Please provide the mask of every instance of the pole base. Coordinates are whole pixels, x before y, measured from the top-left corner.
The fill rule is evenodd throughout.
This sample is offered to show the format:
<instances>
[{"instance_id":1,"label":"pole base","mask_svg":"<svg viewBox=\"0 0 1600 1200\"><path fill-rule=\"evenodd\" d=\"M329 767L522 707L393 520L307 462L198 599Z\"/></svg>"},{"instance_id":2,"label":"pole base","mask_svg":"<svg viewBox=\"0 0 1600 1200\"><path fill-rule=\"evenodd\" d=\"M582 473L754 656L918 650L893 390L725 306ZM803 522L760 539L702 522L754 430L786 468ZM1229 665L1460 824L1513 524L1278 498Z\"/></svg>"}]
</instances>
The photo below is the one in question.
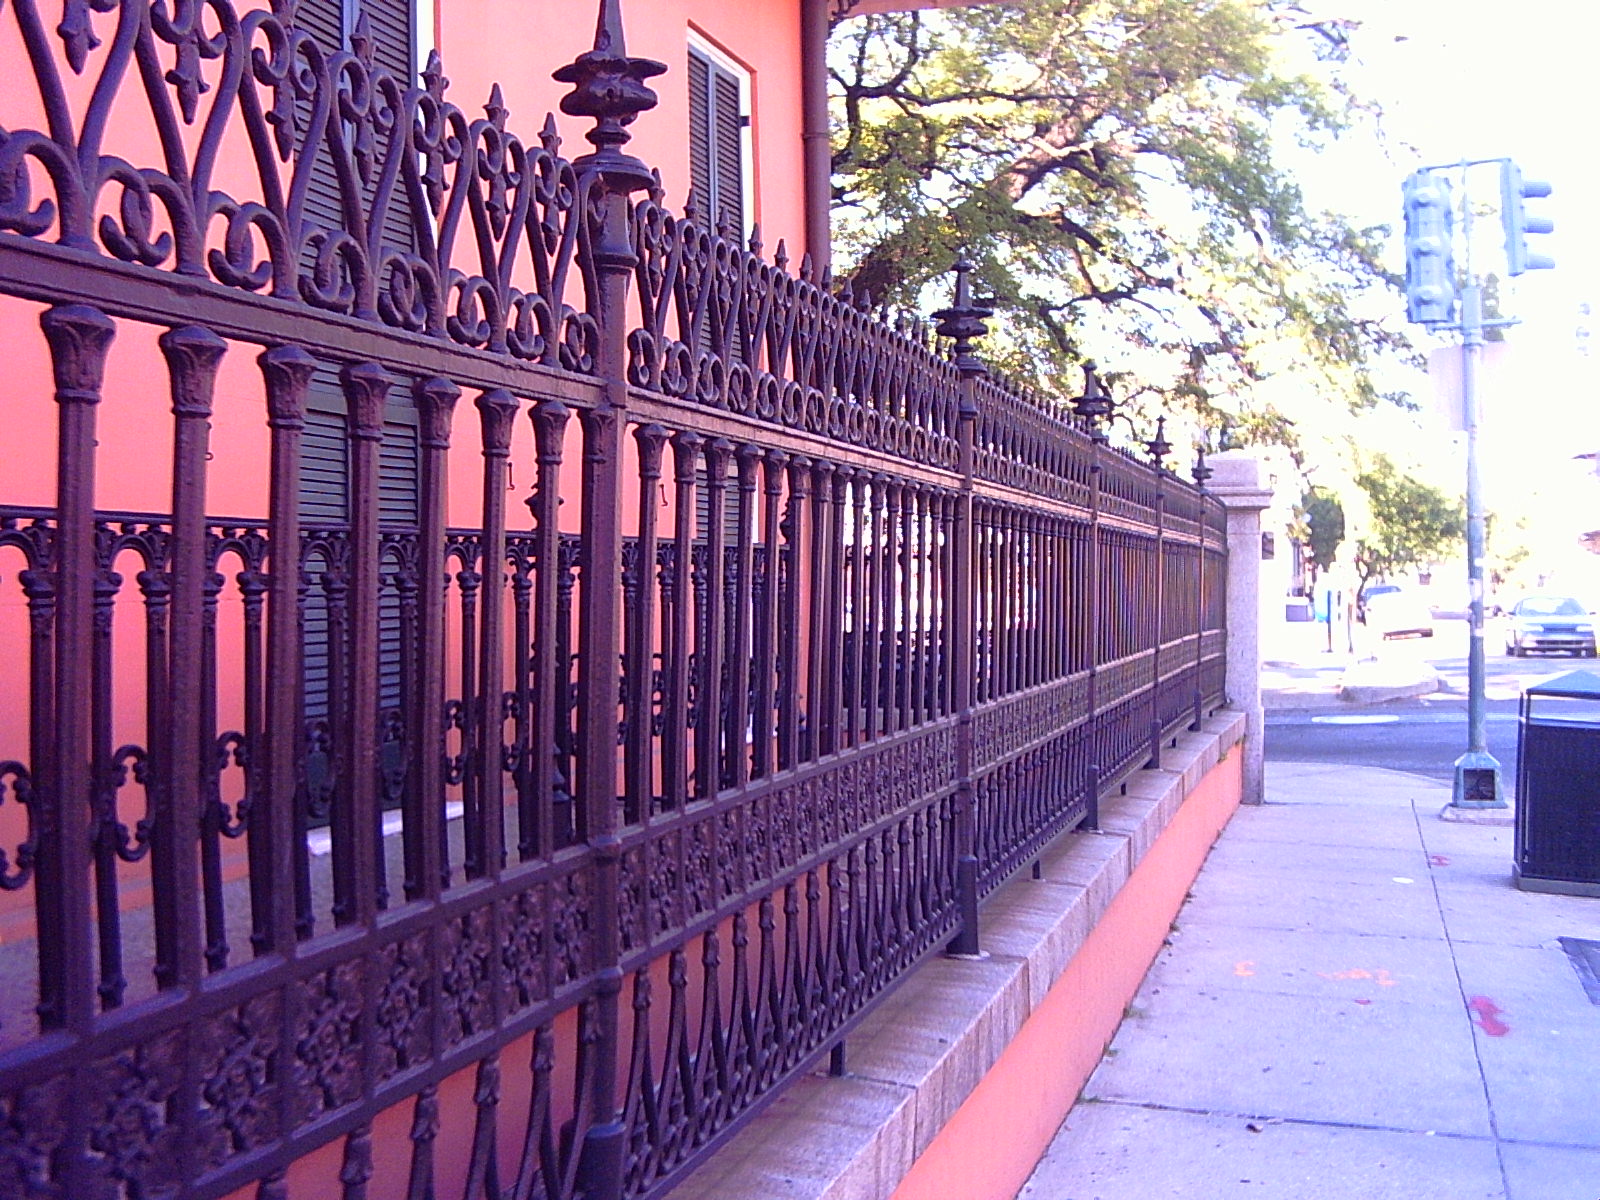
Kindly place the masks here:
<instances>
[{"instance_id":1,"label":"pole base","mask_svg":"<svg viewBox=\"0 0 1600 1200\"><path fill-rule=\"evenodd\" d=\"M1504 809L1509 807L1502 794L1500 765L1494 757L1485 751L1468 751L1455 762L1454 778L1451 807L1477 809Z\"/></svg>"}]
</instances>

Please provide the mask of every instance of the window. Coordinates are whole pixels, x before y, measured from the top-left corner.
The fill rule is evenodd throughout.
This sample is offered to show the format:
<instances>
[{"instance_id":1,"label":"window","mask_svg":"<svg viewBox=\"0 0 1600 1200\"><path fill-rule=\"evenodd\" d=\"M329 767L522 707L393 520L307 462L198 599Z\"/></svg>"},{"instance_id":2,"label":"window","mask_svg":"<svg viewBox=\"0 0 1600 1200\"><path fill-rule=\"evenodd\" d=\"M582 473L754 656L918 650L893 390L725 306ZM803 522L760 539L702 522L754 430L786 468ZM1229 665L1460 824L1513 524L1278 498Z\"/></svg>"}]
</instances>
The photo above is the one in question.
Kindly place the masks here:
<instances>
[{"instance_id":1,"label":"window","mask_svg":"<svg viewBox=\"0 0 1600 1200\"><path fill-rule=\"evenodd\" d=\"M690 124L690 196L700 220L715 227L725 222L741 236L750 228L749 186L746 179L749 77L740 67L697 40L688 47L688 73Z\"/></svg>"}]
</instances>

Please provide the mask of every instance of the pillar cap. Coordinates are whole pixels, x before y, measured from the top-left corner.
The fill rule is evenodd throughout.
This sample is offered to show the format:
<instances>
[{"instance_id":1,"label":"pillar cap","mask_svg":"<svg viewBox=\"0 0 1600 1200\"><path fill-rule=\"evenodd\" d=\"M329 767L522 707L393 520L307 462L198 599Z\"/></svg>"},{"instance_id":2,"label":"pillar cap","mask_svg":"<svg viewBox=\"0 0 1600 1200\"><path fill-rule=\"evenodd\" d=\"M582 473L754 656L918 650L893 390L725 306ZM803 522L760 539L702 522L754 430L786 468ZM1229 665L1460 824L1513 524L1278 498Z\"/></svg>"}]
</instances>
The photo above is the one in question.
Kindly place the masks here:
<instances>
[{"instance_id":1,"label":"pillar cap","mask_svg":"<svg viewBox=\"0 0 1600 1200\"><path fill-rule=\"evenodd\" d=\"M1223 451L1207 458L1207 463L1214 471L1207 484L1207 490L1229 509L1248 509L1261 510L1271 506L1275 497L1275 482L1262 456L1254 450L1242 449Z\"/></svg>"}]
</instances>

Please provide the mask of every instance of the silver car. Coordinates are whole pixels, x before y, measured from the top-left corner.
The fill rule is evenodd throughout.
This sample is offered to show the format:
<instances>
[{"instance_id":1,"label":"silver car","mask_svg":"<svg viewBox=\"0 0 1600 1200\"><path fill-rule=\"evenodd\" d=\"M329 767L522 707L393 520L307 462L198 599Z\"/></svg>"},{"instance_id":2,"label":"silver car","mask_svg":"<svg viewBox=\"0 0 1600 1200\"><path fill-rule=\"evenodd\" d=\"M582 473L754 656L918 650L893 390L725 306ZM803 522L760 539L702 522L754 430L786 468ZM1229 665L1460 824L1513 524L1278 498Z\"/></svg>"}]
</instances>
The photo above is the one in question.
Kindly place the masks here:
<instances>
[{"instance_id":1,"label":"silver car","mask_svg":"<svg viewBox=\"0 0 1600 1200\"><path fill-rule=\"evenodd\" d=\"M1576 655L1596 657L1596 641L1593 617L1587 608L1575 598L1555 596L1530 596L1519 601L1509 612L1506 634L1506 654L1518 658L1532 652L1564 651Z\"/></svg>"}]
</instances>

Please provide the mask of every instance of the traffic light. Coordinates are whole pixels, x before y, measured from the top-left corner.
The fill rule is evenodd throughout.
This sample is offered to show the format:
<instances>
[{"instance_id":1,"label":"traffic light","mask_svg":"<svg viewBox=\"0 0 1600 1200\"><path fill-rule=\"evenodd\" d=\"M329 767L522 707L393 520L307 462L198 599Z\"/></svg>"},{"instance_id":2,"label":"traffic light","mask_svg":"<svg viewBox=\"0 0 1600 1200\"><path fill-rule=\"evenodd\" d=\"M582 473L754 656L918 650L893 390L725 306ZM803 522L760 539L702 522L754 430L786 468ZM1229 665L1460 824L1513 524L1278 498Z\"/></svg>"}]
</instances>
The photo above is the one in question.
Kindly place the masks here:
<instances>
[{"instance_id":1,"label":"traffic light","mask_svg":"<svg viewBox=\"0 0 1600 1200\"><path fill-rule=\"evenodd\" d=\"M1548 197L1552 191L1551 185L1544 181L1524 179L1518 165L1508 160L1501 163L1501 219L1504 230L1509 276L1517 276L1528 270L1551 269L1556 265L1549 256L1528 252L1526 241L1527 234L1546 234L1553 231L1555 223L1549 218L1525 213L1524 199Z\"/></svg>"},{"instance_id":2,"label":"traffic light","mask_svg":"<svg viewBox=\"0 0 1600 1200\"><path fill-rule=\"evenodd\" d=\"M1420 169L1408 176L1403 185L1406 260L1406 293L1409 322L1429 325L1446 324L1453 320L1456 302L1455 269L1452 248L1452 193L1448 179Z\"/></svg>"}]
</instances>

